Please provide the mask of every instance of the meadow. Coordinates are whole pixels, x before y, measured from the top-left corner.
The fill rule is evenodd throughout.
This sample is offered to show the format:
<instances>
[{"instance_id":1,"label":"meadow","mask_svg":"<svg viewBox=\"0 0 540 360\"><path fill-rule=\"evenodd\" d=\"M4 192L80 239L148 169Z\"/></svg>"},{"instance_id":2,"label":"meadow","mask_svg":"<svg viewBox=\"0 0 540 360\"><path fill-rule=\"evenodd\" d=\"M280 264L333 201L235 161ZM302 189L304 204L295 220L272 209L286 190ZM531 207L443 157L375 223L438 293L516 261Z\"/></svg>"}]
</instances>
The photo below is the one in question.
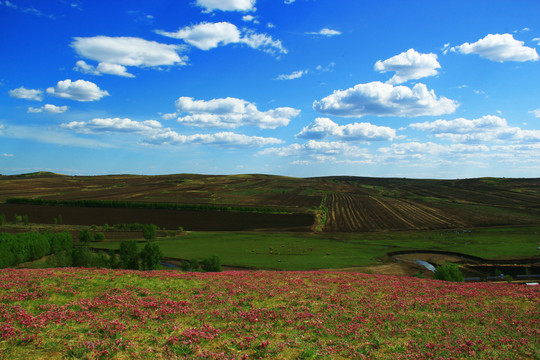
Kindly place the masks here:
<instances>
[{"instance_id":1,"label":"meadow","mask_svg":"<svg viewBox=\"0 0 540 360\"><path fill-rule=\"evenodd\" d=\"M212 359L429 359L437 358L514 359L538 359L540 355L540 291L538 287L509 284L478 283L466 284L423 279L353 273L313 272L276 272L254 271L211 273L187 273L176 271L143 272L120 270L74 269L18 270L0 269L0 356L7 359L127 359L207 358Z\"/></svg>"},{"instance_id":2,"label":"meadow","mask_svg":"<svg viewBox=\"0 0 540 360\"><path fill-rule=\"evenodd\" d=\"M378 265L389 262L386 253L403 250L427 250L450 251L491 259L529 258L537 255L537 248L540 241L540 227L523 227L476 229L469 231L416 231L357 233L324 233L220 232L192 232L179 236L163 237L156 240L166 257L189 260L195 258L203 258L214 255L220 256L223 265L257 269L296 270L334 269ZM117 249L120 241L92 242L91 247L105 249Z\"/></svg>"}]
</instances>

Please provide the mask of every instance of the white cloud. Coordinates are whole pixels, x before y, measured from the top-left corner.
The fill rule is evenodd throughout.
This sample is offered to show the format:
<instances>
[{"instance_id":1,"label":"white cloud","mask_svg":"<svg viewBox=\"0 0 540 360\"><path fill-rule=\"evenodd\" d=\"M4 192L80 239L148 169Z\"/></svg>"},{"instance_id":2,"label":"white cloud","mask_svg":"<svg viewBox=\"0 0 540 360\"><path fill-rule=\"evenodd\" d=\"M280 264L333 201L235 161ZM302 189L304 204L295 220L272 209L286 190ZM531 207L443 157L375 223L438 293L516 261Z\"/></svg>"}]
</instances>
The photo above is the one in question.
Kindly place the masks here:
<instances>
[{"instance_id":1,"label":"white cloud","mask_svg":"<svg viewBox=\"0 0 540 360\"><path fill-rule=\"evenodd\" d=\"M195 100L190 97L180 97L175 103L178 114L189 114L178 118L178 122L187 125L203 127L236 128L242 126L254 126L264 129L274 129L281 126L287 126L292 118L297 116L300 112L300 110L288 107L282 107L266 111L259 111L255 104L244 100L230 97L208 100Z\"/></svg>"},{"instance_id":2,"label":"white cloud","mask_svg":"<svg viewBox=\"0 0 540 360\"><path fill-rule=\"evenodd\" d=\"M296 1L294 0L284 0L284 3L287 4L292 4Z\"/></svg>"},{"instance_id":3,"label":"white cloud","mask_svg":"<svg viewBox=\"0 0 540 360\"><path fill-rule=\"evenodd\" d=\"M368 159L371 157L366 149L362 148L342 142L323 142L312 140L310 140L303 144L292 144L288 146L276 148L271 148L265 149L257 153L257 155L274 155L282 157L290 157L292 156L312 159L318 162L338 162L338 157L361 158Z\"/></svg>"},{"instance_id":4,"label":"white cloud","mask_svg":"<svg viewBox=\"0 0 540 360\"><path fill-rule=\"evenodd\" d=\"M108 65L101 65L104 71L100 71L99 66L97 70L104 73L113 73L117 75L121 73L125 74L125 70L110 65L145 67L155 67L169 65L185 65L186 57L182 57L177 53L184 48L180 45L169 45L133 37L118 37L96 36L94 37L75 37L71 45L79 55L85 58L93 60Z\"/></svg>"},{"instance_id":5,"label":"white cloud","mask_svg":"<svg viewBox=\"0 0 540 360\"><path fill-rule=\"evenodd\" d=\"M222 132L214 134L205 134L183 135L169 129L145 140L144 140L143 144L154 145L181 145L185 144L190 145L209 145L234 148L249 148L260 147L282 143L281 140L274 138L267 138L255 136L250 136L228 132Z\"/></svg>"},{"instance_id":6,"label":"white cloud","mask_svg":"<svg viewBox=\"0 0 540 360\"><path fill-rule=\"evenodd\" d=\"M252 22L256 24L259 24L259 22L256 18L255 16L251 15L247 14L249 15L244 15L242 18L243 21L248 22Z\"/></svg>"},{"instance_id":7,"label":"white cloud","mask_svg":"<svg viewBox=\"0 0 540 360\"><path fill-rule=\"evenodd\" d=\"M472 44L466 43L452 48L452 51L456 51L465 54L469 54L473 53L490 60L499 62L510 61L516 61L520 62L531 61L536 61L540 58L536 50L536 49L524 46L524 42L516 40L511 34L490 34L485 37Z\"/></svg>"},{"instance_id":8,"label":"white cloud","mask_svg":"<svg viewBox=\"0 0 540 360\"><path fill-rule=\"evenodd\" d=\"M322 139L331 136L340 140L353 141L392 141L396 136L396 131L388 127L378 126L368 123L354 123L341 126L327 118L316 118L314 122L303 128L301 132L295 135L300 138L313 139Z\"/></svg>"},{"instance_id":9,"label":"white cloud","mask_svg":"<svg viewBox=\"0 0 540 360\"><path fill-rule=\"evenodd\" d=\"M270 35L256 33L251 30L246 30L242 33L235 25L228 22L219 22L215 23L203 22L202 23L182 28L175 32L168 32L160 30L154 31L160 35L183 40L189 44L203 50L209 50L221 46L232 44L245 44L255 49L259 49L265 52L273 54L278 53L287 53L280 40L274 40Z\"/></svg>"},{"instance_id":10,"label":"white cloud","mask_svg":"<svg viewBox=\"0 0 540 360\"><path fill-rule=\"evenodd\" d=\"M206 12L211 12L215 10L228 11L256 11L255 6L256 0L196 0L196 5L205 9Z\"/></svg>"},{"instance_id":11,"label":"white cloud","mask_svg":"<svg viewBox=\"0 0 540 360\"><path fill-rule=\"evenodd\" d=\"M328 37L335 36L343 34L339 31L327 28L322 28L320 31L316 32L308 32L305 34L315 35L319 35Z\"/></svg>"},{"instance_id":12,"label":"white cloud","mask_svg":"<svg viewBox=\"0 0 540 360\"><path fill-rule=\"evenodd\" d=\"M68 106L58 106L50 104L45 104L44 106L37 108L29 107L27 110L28 113L39 113L44 112L52 114L58 114L66 112L68 110Z\"/></svg>"},{"instance_id":13,"label":"white cloud","mask_svg":"<svg viewBox=\"0 0 540 360\"><path fill-rule=\"evenodd\" d=\"M296 79L301 77L309 72L308 70L297 70L299 71L295 71L290 74L283 74L279 75L274 79L277 80L289 80Z\"/></svg>"},{"instance_id":14,"label":"white cloud","mask_svg":"<svg viewBox=\"0 0 540 360\"><path fill-rule=\"evenodd\" d=\"M0 154L0 156L5 157L14 157L14 156L13 154L3 153L4 154Z\"/></svg>"},{"instance_id":15,"label":"white cloud","mask_svg":"<svg viewBox=\"0 0 540 360\"><path fill-rule=\"evenodd\" d=\"M83 73L94 75L108 74L132 78L135 77L133 74L127 72L127 68L124 66L116 64L104 63L99 63L97 68L93 66L88 64L82 60L78 60L74 69L74 70L79 71Z\"/></svg>"},{"instance_id":16,"label":"white cloud","mask_svg":"<svg viewBox=\"0 0 540 360\"><path fill-rule=\"evenodd\" d=\"M410 125L411 128L432 133L438 138L463 143L476 143L497 141L530 142L540 141L540 130L523 130L518 127L512 127L508 125L506 119L491 115L487 115L480 118L471 120L462 118L451 120L437 120L432 122L416 123Z\"/></svg>"},{"instance_id":17,"label":"white cloud","mask_svg":"<svg viewBox=\"0 0 540 360\"><path fill-rule=\"evenodd\" d=\"M418 159L426 158L428 156L453 155L460 155L475 154L489 151L488 147L484 145L470 145L456 144L446 145L429 142L424 143L418 142L409 142L407 143L393 144L389 147L379 148L378 152L389 156L404 157L412 157Z\"/></svg>"},{"instance_id":18,"label":"white cloud","mask_svg":"<svg viewBox=\"0 0 540 360\"><path fill-rule=\"evenodd\" d=\"M203 22L199 24L182 28L175 32L167 32L159 30L155 32L161 35L186 41L189 44L203 50L207 50L218 47L220 45L226 45L232 43L236 43L240 42L240 31L235 25L227 22L223 22L213 23Z\"/></svg>"},{"instance_id":19,"label":"white cloud","mask_svg":"<svg viewBox=\"0 0 540 360\"><path fill-rule=\"evenodd\" d=\"M88 134L92 133L111 132L134 133L143 134L149 136L155 134L157 130L161 130L161 125L158 121L150 120L139 122L126 118L96 118L89 121L75 121L61 125L62 128L68 129L80 133Z\"/></svg>"},{"instance_id":20,"label":"white cloud","mask_svg":"<svg viewBox=\"0 0 540 360\"><path fill-rule=\"evenodd\" d=\"M110 95L107 91L101 89L95 84L89 81L79 80L73 82L69 79L57 82L56 88L50 87L47 89L47 93L58 97L65 98L82 102L86 102L100 100L102 97Z\"/></svg>"},{"instance_id":21,"label":"white cloud","mask_svg":"<svg viewBox=\"0 0 540 360\"><path fill-rule=\"evenodd\" d=\"M536 109L528 112L534 114L535 117L540 118L540 108L538 109Z\"/></svg>"},{"instance_id":22,"label":"white cloud","mask_svg":"<svg viewBox=\"0 0 540 360\"><path fill-rule=\"evenodd\" d=\"M395 75L388 81L391 84L397 84L416 79L437 75L438 73L437 69L441 67L437 59L437 55L432 53L426 54L419 53L413 49L409 49L409 50L398 55L392 57L383 61L378 60L374 67L375 71L382 72L394 71Z\"/></svg>"},{"instance_id":23,"label":"white cloud","mask_svg":"<svg viewBox=\"0 0 540 360\"><path fill-rule=\"evenodd\" d=\"M453 113L459 105L454 101L444 97L438 99L433 90L429 91L425 84L417 83L412 89L405 86L395 86L376 81L364 84L359 84L346 90L335 90L333 94L313 103L313 108L321 113L331 115L349 117L360 117L368 115L405 117L432 116Z\"/></svg>"},{"instance_id":24,"label":"white cloud","mask_svg":"<svg viewBox=\"0 0 540 360\"><path fill-rule=\"evenodd\" d=\"M34 89L27 89L21 86L21 87L9 91L9 95L12 97L16 98L29 100L42 101L43 99L43 92L42 90Z\"/></svg>"}]
</instances>

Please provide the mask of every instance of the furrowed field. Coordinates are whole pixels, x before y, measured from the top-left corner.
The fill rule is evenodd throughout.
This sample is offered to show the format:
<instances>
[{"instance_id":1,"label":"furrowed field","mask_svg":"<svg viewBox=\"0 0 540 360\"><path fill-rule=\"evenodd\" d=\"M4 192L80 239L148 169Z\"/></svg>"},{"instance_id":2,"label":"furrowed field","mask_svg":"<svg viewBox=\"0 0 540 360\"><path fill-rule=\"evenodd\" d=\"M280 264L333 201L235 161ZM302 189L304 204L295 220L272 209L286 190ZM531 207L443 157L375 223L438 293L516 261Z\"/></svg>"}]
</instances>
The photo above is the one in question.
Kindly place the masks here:
<instances>
[{"instance_id":1,"label":"furrowed field","mask_svg":"<svg viewBox=\"0 0 540 360\"><path fill-rule=\"evenodd\" d=\"M180 358L241 359L254 358L285 359L329 359L352 358L395 359L469 358L482 359L540 359L540 291L538 287L510 284L477 283L465 284L404 277L330 272L264 272L187 273L172 271L139 272L135 271L83 269L0 270L0 356L7 359L108 358L129 359Z\"/></svg>"}]
</instances>

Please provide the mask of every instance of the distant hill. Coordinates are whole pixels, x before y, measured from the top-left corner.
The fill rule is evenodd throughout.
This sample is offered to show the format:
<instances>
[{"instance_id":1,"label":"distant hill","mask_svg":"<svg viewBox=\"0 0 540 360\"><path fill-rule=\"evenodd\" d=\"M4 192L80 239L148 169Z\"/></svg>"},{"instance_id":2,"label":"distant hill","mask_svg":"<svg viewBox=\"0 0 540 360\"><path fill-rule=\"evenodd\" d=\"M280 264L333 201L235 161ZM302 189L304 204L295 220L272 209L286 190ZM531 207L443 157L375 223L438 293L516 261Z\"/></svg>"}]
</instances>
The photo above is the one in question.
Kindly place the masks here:
<instances>
[{"instance_id":1,"label":"distant hill","mask_svg":"<svg viewBox=\"0 0 540 360\"><path fill-rule=\"evenodd\" d=\"M6 176L0 176L0 201L15 197L66 200L117 200L139 202L191 204L209 204L218 206L263 207L284 210L289 212L315 214L316 222L313 227L320 231L341 232L429 229L449 229L507 225L538 224L540 220L540 179L486 178L451 180L433 180L336 176L329 177L301 178L254 174L236 175L208 175L186 174L151 176L127 175L92 176L69 176L43 172L29 174Z\"/></svg>"}]
</instances>

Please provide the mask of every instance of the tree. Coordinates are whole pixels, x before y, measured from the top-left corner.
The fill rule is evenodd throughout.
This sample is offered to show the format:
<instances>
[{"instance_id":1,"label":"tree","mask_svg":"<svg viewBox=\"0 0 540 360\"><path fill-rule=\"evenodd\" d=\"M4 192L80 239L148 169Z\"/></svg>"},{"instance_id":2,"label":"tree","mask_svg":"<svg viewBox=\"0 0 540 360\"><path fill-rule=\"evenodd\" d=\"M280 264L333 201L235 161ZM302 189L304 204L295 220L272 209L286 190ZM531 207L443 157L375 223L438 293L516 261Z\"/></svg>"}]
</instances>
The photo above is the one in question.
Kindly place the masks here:
<instances>
[{"instance_id":1,"label":"tree","mask_svg":"<svg viewBox=\"0 0 540 360\"><path fill-rule=\"evenodd\" d=\"M92 254L88 247L77 247L73 249L72 254L72 265L75 267L89 267L91 263L92 258Z\"/></svg>"},{"instance_id":2,"label":"tree","mask_svg":"<svg viewBox=\"0 0 540 360\"><path fill-rule=\"evenodd\" d=\"M142 262L142 270L155 270L161 262L163 255L158 245L153 243L147 242L140 254Z\"/></svg>"},{"instance_id":3,"label":"tree","mask_svg":"<svg viewBox=\"0 0 540 360\"><path fill-rule=\"evenodd\" d=\"M79 241L86 243L94 241L94 235L88 230L90 229L83 229L79 235Z\"/></svg>"},{"instance_id":4,"label":"tree","mask_svg":"<svg viewBox=\"0 0 540 360\"><path fill-rule=\"evenodd\" d=\"M143 238L149 241L155 239L156 236L157 226L153 224L146 224L142 226Z\"/></svg>"},{"instance_id":5,"label":"tree","mask_svg":"<svg viewBox=\"0 0 540 360\"><path fill-rule=\"evenodd\" d=\"M222 272L221 261L219 257L214 255L214 256L207 258L204 259L201 264L204 271L211 272Z\"/></svg>"},{"instance_id":6,"label":"tree","mask_svg":"<svg viewBox=\"0 0 540 360\"><path fill-rule=\"evenodd\" d=\"M105 240L105 236L103 232L97 232L94 236L94 240L97 241L103 241Z\"/></svg>"},{"instance_id":7,"label":"tree","mask_svg":"<svg viewBox=\"0 0 540 360\"><path fill-rule=\"evenodd\" d=\"M120 261L123 269L130 269L139 270L139 253L137 249L137 242L134 240L125 240L121 242L119 251Z\"/></svg>"},{"instance_id":8,"label":"tree","mask_svg":"<svg viewBox=\"0 0 540 360\"><path fill-rule=\"evenodd\" d=\"M464 277L459 269L458 264L448 263L441 266L437 266L433 278L441 280L459 282L464 282Z\"/></svg>"},{"instance_id":9,"label":"tree","mask_svg":"<svg viewBox=\"0 0 540 360\"><path fill-rule=\"evenodd\" d=\"M6 222L6 218L4 213L3 213L1 214L0 215L0 226L4 225Z\"/></svg>"},{"instance_id":10,"label":"tree","mask_svg":"<svg viewBox=\"0 0 540 360\"><path fill-rule=\"evenodd\" d=\"M109 268L114 269L118 268L120 264L119 263L116 253L114 250L115 249L109 249L108 255L109 257L109 262L108 264Z\"/></svg>"}]
</instances>

